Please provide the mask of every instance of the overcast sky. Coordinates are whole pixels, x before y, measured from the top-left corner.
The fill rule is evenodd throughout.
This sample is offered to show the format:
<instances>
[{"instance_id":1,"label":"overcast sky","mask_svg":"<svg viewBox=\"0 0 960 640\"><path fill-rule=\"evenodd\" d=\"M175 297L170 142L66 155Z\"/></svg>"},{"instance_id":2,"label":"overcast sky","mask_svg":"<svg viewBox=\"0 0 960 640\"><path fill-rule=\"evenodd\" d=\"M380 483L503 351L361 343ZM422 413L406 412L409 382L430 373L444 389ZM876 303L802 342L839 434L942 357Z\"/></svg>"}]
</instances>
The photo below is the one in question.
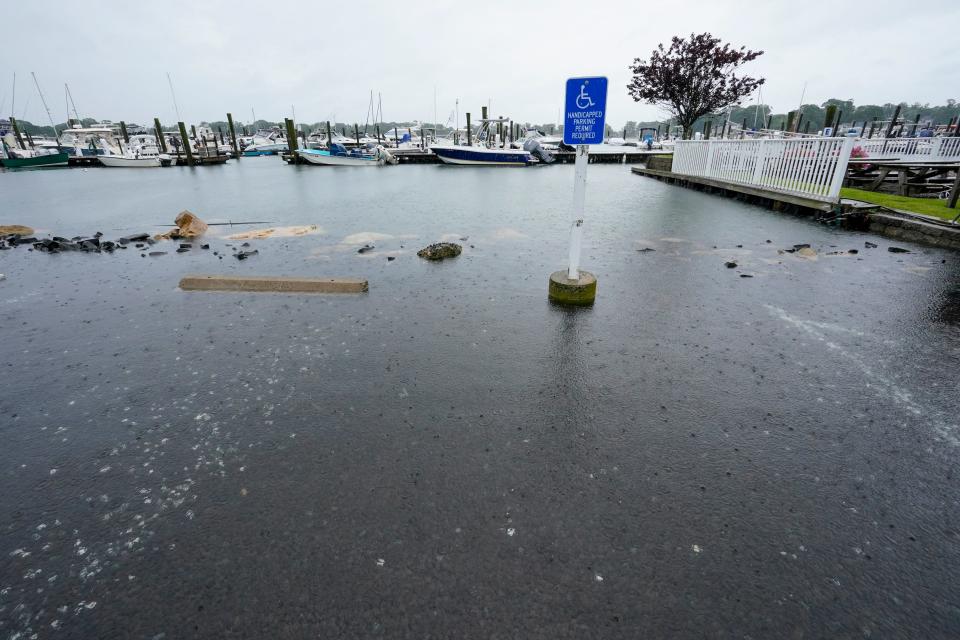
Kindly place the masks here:
<instances>
[{"instance_id":1,"label":"overcast sky","mask_svg":"<svg viewBox=\"0 0 960 640\"><path fill-rule=\"evenodd\" d=\"M56 123L66 119L64 84L68 82L80 116L147 123L156 115L166 124L177 119L165 73L171 73L181 116L187 123L223 119L230 110L238 120L249 121L254 108L259 119L280 120L295 108L298 121L364 121L371 89L382 96L384 120L434 120L434 90L438 119L444 123L460 98L461 125L467 110L479 115L480 106L491 100L493 114L541 124L558 120L565 77L602 74L610 78L608 121L616 127L628 120L653 120L664 116L656 107L634 103L627 95L628 65L674 35L708 31L728 42L767 52L748 67L751 74L767 78L762 98L780 113L796 107L807 82L805 102L819 103L830 97L854 99L858 104L909 101L943 104L947 98L960 98L960 66L957 59L960 0L932 0L916 5L880 0L854 4L840 0L736 2L718 0L547 2L485 0L480 2L350 1L255 2L206 0L147 2L31 0L7 4L0 72L0 112L10 114L12 75L17 74L15 115L40 124L48 123L29 72L35 71Z\"/></svg>"}]
</instances>

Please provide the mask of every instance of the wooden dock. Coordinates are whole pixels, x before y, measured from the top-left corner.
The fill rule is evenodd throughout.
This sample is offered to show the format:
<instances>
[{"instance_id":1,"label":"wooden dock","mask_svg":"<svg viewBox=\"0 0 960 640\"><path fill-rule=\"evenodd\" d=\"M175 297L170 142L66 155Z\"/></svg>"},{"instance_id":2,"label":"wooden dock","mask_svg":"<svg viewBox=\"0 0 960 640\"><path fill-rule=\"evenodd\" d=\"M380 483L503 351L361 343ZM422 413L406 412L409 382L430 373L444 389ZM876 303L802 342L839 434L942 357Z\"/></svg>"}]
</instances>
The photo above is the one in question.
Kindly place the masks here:
<instances>
[{"instance_id":1,"label":"wooden dock","mask_svg":"<svg viewBox=\"0 0 960 640\"><path fill-rule=\"evenodd\" d=\"M702 191L746 199L759 204L764 204L775 210L782 210L784 205L821 212L830 212L834 210L835 205L828 202L747 186L712 179L675 174L672 171L636 166L630 170L635 174L654 178L673 184L694 188Z\"/></svg>"},{"instance_id":2,"label":"wooden dock","mask_svg":"<svg viewBox=\"0 0 960 640\"><path fill-rule=\"evenodd\" d=\"M629 147L622 152L618 151L607 151L591 153L588 162L596 164L630 164L644 162L648 157L656 155L663 155L665 151L659 150L648 151ZM398 164L441 164L440 158L431 152L418 149L395 149L385 148L398 160ZM552 151L556 164L573 164L576 156L575 151ZM302 164L303 162L297 155L284 151L281 155L284 161L290 164Z\"/></svg>"}]
</instances>

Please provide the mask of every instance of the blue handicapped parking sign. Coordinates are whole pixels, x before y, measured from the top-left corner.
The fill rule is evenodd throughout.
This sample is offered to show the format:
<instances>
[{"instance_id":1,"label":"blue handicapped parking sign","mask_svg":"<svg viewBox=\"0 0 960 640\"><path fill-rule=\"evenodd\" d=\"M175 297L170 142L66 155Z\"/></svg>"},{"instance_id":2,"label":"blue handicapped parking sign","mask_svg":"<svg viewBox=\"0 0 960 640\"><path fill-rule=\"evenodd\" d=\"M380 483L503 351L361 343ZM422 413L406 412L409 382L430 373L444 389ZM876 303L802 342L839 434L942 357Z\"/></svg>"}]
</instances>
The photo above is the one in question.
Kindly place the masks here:
<instances>
[{"instance_id":1,"label":"blue handicapped parking sign","mask_svg":"<svg viewBox=\"0 0 960 640\"><path fill-rule=\"evenodd\" d=\"M598 144L603 143L606 110L607 88L608 82L606 77L568 78L566 85L563 140L566 145Z\"/></svg>"}]
</instances>

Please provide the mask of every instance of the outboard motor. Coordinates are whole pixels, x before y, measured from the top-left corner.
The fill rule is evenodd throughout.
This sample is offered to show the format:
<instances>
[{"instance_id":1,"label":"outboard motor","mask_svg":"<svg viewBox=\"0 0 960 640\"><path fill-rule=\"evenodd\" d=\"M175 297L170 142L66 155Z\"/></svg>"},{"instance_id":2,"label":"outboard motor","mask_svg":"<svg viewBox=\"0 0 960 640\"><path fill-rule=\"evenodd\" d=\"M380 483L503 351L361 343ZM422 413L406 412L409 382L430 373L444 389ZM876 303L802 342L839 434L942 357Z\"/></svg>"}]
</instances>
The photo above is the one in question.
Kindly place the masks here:
<instances>
[{"instance_id":1,"label":"outboard motor","mask_svg":"<svg viewBox=\"0 0 960 640\"><path fill-rule=\"evenodd\" d=\"M548 151L542 147L536 139L527 139L523 145L523 149L543 163L548 164L553 163L555 160L554 156Z\"/></svg>"},{"instance_id":2,"label":"outboard motor","mask_svg":"<svg viewBox=\"0 0 960 640\"><path fill-rule=\"evenodd\" d=\"M375 155L380 165L387 164L394 165L398 164L398 158L397 158L381 145L377 145Z\"/></svg>"}]
</instances>

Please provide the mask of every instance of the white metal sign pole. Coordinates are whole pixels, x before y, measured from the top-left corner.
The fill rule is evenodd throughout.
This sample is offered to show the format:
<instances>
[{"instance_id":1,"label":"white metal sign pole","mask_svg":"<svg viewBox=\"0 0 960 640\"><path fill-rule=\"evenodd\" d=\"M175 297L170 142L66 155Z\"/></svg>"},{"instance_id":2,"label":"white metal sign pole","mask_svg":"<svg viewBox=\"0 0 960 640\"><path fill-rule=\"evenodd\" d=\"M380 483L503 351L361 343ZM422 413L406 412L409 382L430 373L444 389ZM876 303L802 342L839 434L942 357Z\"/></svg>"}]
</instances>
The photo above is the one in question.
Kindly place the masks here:
<instances>
[{"instance_id":1,"label":"white metal sign pole","mask_svg":"<svg viewBox=\"0 0 960 640\"><path fill-rule=\"evenodd\" d=\"M569 254L568 280L579 280L579 272L582 238L582 228L584 220L586 177L587 173L589 149L588 145L577 145L575 161L575 172Z\"/></svg>"}]
</instances>

